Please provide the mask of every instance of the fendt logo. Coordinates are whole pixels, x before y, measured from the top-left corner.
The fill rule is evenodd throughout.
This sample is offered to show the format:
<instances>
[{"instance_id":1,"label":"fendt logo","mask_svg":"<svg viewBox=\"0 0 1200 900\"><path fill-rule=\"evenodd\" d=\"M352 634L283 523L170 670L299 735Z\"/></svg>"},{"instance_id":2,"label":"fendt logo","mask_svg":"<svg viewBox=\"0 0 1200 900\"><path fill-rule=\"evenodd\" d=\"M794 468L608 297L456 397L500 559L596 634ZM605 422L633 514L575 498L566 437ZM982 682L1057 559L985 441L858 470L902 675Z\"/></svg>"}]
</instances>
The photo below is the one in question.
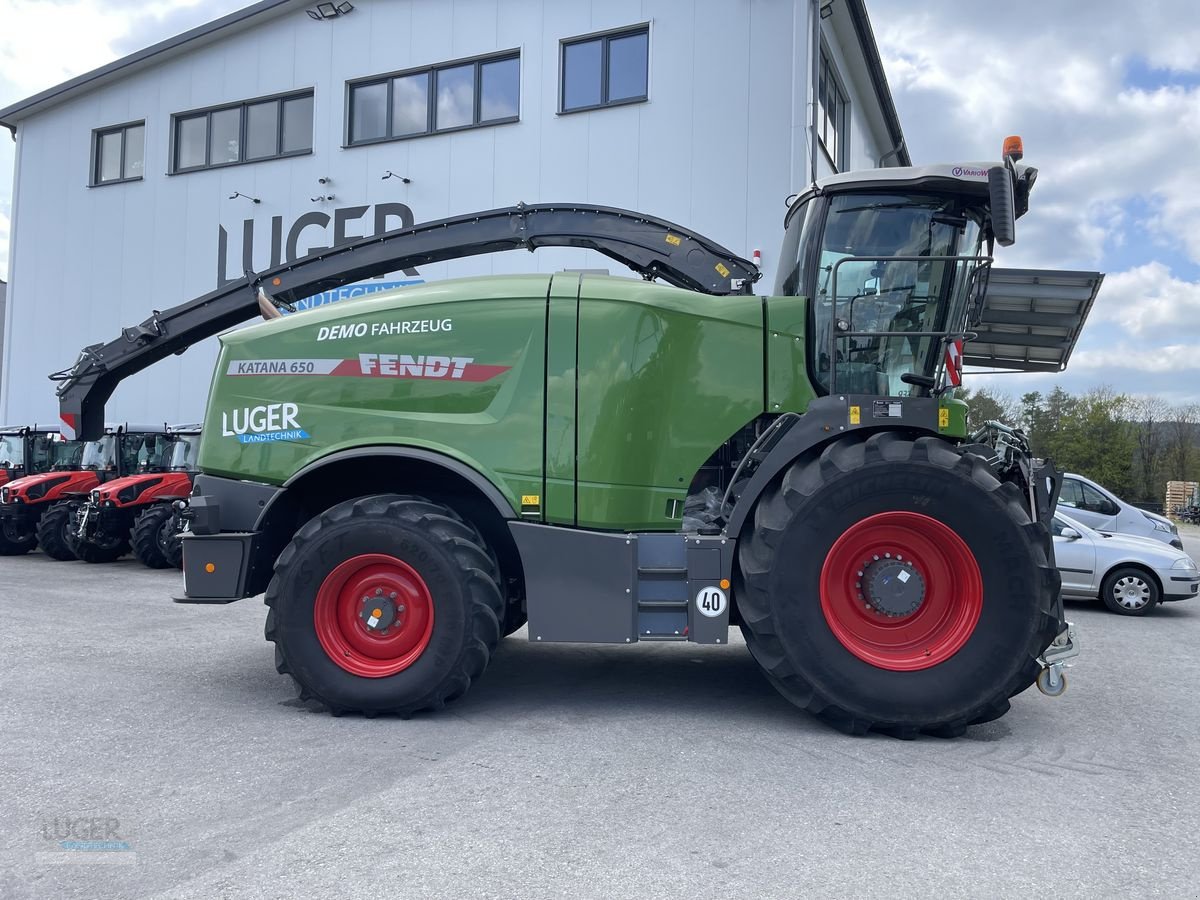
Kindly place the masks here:
<instances>
[{"instance_id":1,"label":"fendt logo","mask_svg":"<svg viewBox=\"0 0 1200 900\"><path fill-rule=\"evenodd\" d=\"M355 358L240 360L231 361L226 372L227 376L241 377L256 376L326 376L439 380L452 380L466 382L485 382L509 370L511 366L479 364L471 357L382 353L361 353Z\"/></svg>"},{"instance_id":2,"label":"fendt logo","mask_svg":"<svg viewBox=\"0 0 1200 900\"><path fill-rule=\"evenodd\" d=\"M298 424L298 405L294 403L274 403L260 406L248 407L222 413L222 435L226 437L236 437L239 443L247 444L308 439L310 435Z\"/></svg>"}]
</instances>

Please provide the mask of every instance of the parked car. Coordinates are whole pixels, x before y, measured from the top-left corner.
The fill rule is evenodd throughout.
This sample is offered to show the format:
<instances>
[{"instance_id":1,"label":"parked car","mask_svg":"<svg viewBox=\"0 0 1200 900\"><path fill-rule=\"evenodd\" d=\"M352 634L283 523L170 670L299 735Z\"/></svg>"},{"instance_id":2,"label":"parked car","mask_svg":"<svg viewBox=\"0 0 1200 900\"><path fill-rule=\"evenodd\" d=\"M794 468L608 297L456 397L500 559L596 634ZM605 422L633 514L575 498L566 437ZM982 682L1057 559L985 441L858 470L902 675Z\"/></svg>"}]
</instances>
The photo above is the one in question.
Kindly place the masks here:
<instances>
[{"instance_id":1,"label":"parked car","mask_svg":"<svg viewBox=\"0 0 1200 900\"><path fill-rule=\"evenodd\" d=\"M1124 615L1142 616L1162 601L1184 600L1200 592L1200 570L1192 559L1182 552L1152 538L1099 532L1059 512L1054 517L1052 531L1056 561L1062 577L1063 597L1101 599L1110 611Z\"/></svg>"},{"instance_id":2,"label":"parked car","mask_svg":"<svg viewBox=\"0 0 1200 900\"><path fill-rule=\"evenodd\" d=\"M1177 526L1166 517L1145 511L1122 500L1097 483L1078 474L1065 473L1058 502L1060 508L1072 518L1102 532L1116 532L1121 534L1148 537L1169 544L1179 550L1184 550Z\"/></svg>"}]
</instances>

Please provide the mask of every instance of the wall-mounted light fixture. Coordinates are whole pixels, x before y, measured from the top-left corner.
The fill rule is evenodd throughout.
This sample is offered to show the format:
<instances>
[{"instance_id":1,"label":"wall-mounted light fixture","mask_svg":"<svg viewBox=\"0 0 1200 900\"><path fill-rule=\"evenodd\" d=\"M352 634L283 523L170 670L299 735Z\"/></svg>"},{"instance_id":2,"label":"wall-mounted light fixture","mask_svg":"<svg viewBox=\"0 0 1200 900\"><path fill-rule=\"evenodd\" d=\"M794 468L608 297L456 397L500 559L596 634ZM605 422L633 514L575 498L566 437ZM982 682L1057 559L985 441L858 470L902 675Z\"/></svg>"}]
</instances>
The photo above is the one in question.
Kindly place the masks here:
<instances>
[{"instance_id":1,"label":"wall-mounted light fixture","mask_svg":"<svg viewBox=\"0 0 1200 900\"><path fill-rule=\"evenodd\" d=\"M311 18L318 21L333 19L346 14L354 10L354 5L346 0L342 2L326 2L318 3L315 9L310 9L306 10L307 15Z\"/></svg>"},{"instance_id":2,"label":"wall-mounted light fixture","mask_svg":"<svg viewBox=\"0 0 1200 900\"><path fill-rule=\"evenodd\" d=\"M240 197L249 200L255 204L260 204L262 200L236 191L228 197L231 199L235 199Z\"/></svg>"},{"instance_id":3,"label":"wall-mounted light fixture","mask_svg":"<svg viewBox=\"0 0 1200 900\"><path fill-rule=\"evenodd\" d=\"M387 180L390 178L397 178L401 180L403 184L411 184L411 179L397 174L387 169L381 180Z\"/></svg>"},{"instance_id":4,"label":"wall-mounted light fixture","mask_svg":"<svg viewBox=\"0 0 1200 900\"><path fill-rule=\"evenodd\" d=\"M327 195L320 195L309 199L313 202L321 202L332 201L336 198L332 193Z\"/></svg>"}]
</instances>

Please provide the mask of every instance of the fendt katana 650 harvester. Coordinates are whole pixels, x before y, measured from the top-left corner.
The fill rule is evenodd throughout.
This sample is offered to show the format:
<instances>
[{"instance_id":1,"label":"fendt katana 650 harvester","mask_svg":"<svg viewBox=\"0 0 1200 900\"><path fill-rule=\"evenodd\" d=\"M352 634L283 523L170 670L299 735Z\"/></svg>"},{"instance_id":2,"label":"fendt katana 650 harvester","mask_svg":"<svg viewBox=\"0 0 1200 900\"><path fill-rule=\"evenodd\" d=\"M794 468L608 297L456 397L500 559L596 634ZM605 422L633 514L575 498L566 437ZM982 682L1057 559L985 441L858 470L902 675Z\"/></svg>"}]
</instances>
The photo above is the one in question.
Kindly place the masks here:
<instances>
[{"instance_id":1,"label":"fendt katana 650 harvester","mask_svg":"<svg viewBox=\"0 0 1200 900\"><path fill-rule=\"evenodd\" d=\"M74 530L77 510L87 499L89 492L103 483L136 471L165 429L124 425L101 425L96 437L82 441L72 440L54 444L55 460L52 470L18 479L0 488L0 528L6 539L23 554L39 546L51 558L63 561L76 559Z\"/></svg>"},{"instance_id":2,"label":"fendt katana 650 harvester","mask_svg":"<svg viewBox=\"0 0 1200 900\"><path fill-rule=\"evenodd\" d=\"M482 674L502 635L527 622L531 642L726 641L735 623L767 677L788 699L846 731L952 735L1005 713L1011 697L1038 680L1049 694L1063 690L1062 661L1074 652L1047 530L1058 482L1052 468L1032 460L1020 434L996 425L969 436L963 403L949 397L961 361L1059 369L1087 311L1058 333L1029 305L992 309L987 290L991 245L1012 243L1036 174L1012 141L1002 163L889 169L838 175L814 184L790 204L773 295L754 296L755 265L679 226L643 214L583 205L520 206L449 219L363 240L260 273L150 318L57 375L63 420L86 436L97 434L105 402L121 378L261 311L267 322L222 336L184 544L184 603L226 603L265 592L278 669L332 712L408 714L456 699ZM633 268L645 281L574 272L445 281L283 317L275 307L372 275L466 255L549 245L592 248Z\"/></svg>"},{"instance_id":3,"label":"fendt katana 650 harvester","mask_svg":"<svg viewBox=\"0 0 1200 900\"><path fill-rule=\"evenodd\" d=\"M164 435L147 436L143 459L136 473L107 482L91 490L86 499L76 510L72 548L77 558L92 563L112 562L132 550L139 561L151 568L171 568L181 553L174 502L187 499L191 492L201 429L200 425L170 426Z\"/></svg>"}]
</instances>

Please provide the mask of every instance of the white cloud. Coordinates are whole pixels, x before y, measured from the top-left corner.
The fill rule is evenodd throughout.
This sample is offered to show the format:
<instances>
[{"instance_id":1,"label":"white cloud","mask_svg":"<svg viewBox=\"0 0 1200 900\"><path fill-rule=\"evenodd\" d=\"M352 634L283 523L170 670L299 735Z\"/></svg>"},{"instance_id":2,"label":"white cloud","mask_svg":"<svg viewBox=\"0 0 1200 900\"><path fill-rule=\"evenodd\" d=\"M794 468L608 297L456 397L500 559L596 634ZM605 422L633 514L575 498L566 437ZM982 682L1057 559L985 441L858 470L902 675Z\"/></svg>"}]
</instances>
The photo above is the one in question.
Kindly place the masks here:
<instances>
[{"instance_id":1,"label":"white cloud","mask_svg":"<svg viewBox=\"0 0 1200 900\"><path fill-rule=\"evenodd\" d=\"M1200 284L1174 277L1169 267L1160 262L1154 261L1127 271L1108 276L1092 313L1092 319L1116 322L1129 334L1139 338L1148 336L1175 340L1184 335L1200 335Z\"/></svg>"},{"instance_id":2,"label":"white cloud","mask_svg":"<svg viewBox=\"0 0 1200 900\"><path fill-rule=\"evenodd\" d=\"M1108 276L1067 372L1057 376L1012 376L1004 379L1006 390L1022 392L1051 379L1080 388L1103 382L1128 393L1165 392L1170 372L1200 369L1187 339L1200 336L1200 284L1182 277L1188 262L1200 265L1200 191L1196 188L1200 122L1200 91L1194 76L1182 80L1187 87L1154 79L1151 70L1200 73L1200 36L1193 0L1164 0L1139 6L1135 14L1117 3L1071 0L1050 3L1021 0L990 11L944 0L931 0L918 10L907 0L867 0L914 162L997 158L1002 137L1015 132L1024 136L1028 162L1041 174L1013 248L997 251L998 266L1116 269ZM1200 379L1174 385L1200 401Z\"/></svg>"}]
</instances>

